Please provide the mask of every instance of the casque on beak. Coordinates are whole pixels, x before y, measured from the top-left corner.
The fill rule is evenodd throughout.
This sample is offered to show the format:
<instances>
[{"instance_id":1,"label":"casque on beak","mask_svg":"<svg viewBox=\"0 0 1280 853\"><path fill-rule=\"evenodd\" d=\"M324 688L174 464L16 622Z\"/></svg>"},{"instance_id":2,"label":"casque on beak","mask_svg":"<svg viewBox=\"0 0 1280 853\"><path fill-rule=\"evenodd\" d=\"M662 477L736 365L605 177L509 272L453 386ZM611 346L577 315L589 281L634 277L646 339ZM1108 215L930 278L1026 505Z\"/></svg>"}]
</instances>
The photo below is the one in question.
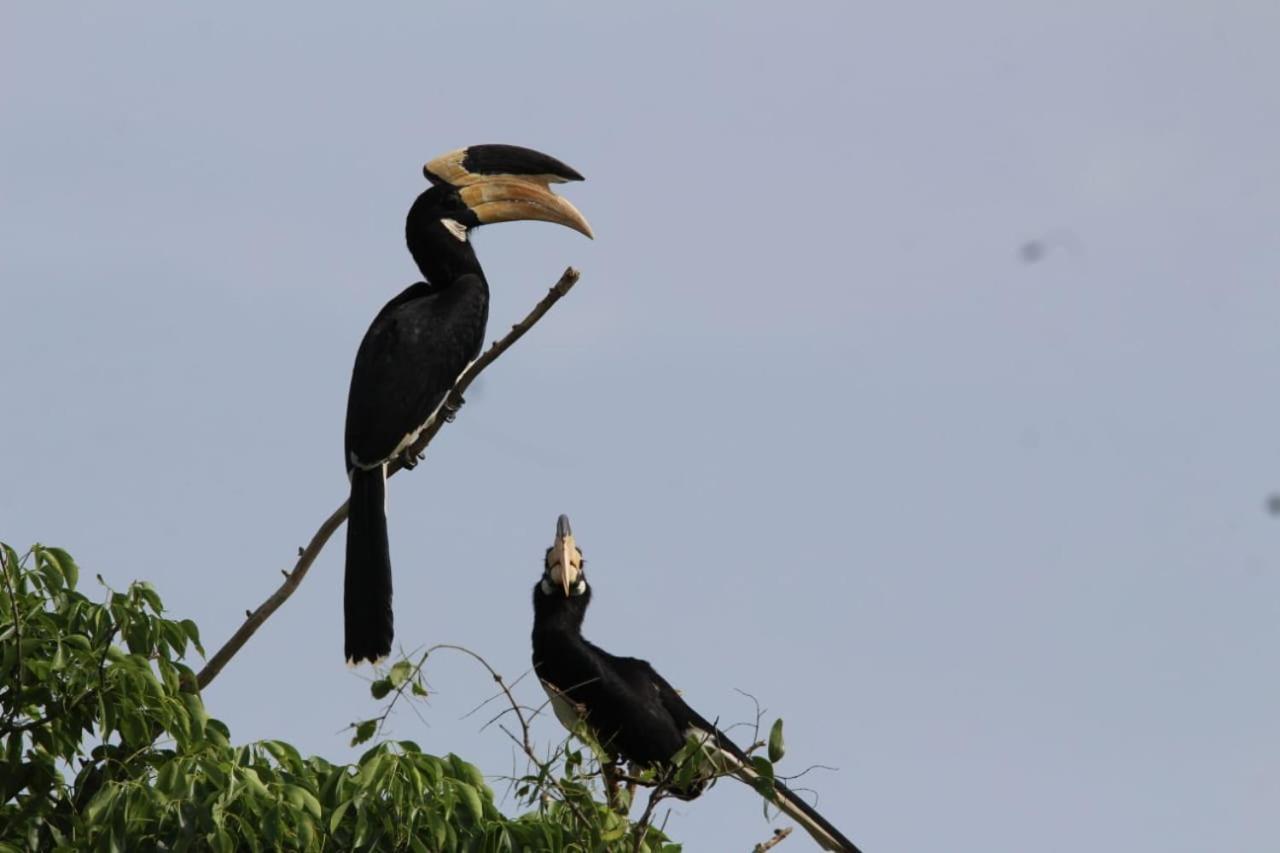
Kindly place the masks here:
<instances>
[{"instance_id":1,"label":"casque on beak","mask_svg":"<svg viewBox=\"0 0 1280 853\"><path fill-rule=\"evenodd\" d=\"M581 573L579 553L571 529L568 517L562 514L558 518L556 536L549 559L551 566L552 581L560 584L566 597L570 597L572 588Z\"/></svg>"},{"instance_id":2,"label":"casque on beak","mask_svg":"<svg viewBox=\"0 0 1280 853\"><path fill-rule=\"evenodd\" d=\"M460 189L460 196L482 224L510 221L529 220L547 221L568 227L593 239L593 232L585 218L569 201L551 192L549 184L583 179L579 173L555 159L530 149L504 145L476 145L450 152L432 160L423 167L424 175L434 183L445 183Z\"/></svg>"}]
</instances>

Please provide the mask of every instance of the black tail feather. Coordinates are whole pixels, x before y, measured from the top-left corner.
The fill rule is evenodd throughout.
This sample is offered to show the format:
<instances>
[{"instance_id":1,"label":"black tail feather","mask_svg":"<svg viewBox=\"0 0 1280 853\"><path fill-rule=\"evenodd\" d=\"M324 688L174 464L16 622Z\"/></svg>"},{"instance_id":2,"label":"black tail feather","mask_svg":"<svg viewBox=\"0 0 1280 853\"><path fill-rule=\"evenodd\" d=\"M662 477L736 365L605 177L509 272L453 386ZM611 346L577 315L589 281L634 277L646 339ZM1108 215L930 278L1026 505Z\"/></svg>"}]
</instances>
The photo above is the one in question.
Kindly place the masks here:
<instances>
[{"instance_id":1,"label":"black tail feather","mask_svg":"<svg viewBox=\"0 0 1280 853\"><path fill-rule=\"evenodd\" d=\"M833 842L841 846L827 849L835 849L849 853L861 853L858 847L812 807L799 795L791 790L780 781L774 780L775 804L794 819L801 821L805 829L825 848L824 841ZM822 840L819 833L814 833L814 825L828 837ZM802 820L800 813L808 818L812 825ZM782 800L790 807L783 807Z\"/></svg>"},{"instance_id":2,"label":"black tail feather","mask_svg":"<svg viewBox=\"0 0 1280 853\"><path fill-rule=\"evenodd\" d=\"M771 801L780 810L799 823L824 850L842 851L842 853L861 853L858 847L798 794L790 789L778 779L773 782L774 796ZM734 774L741 780L755 786L758 777L746 753L722 732L699 716L698 724L713 735L713 741L723 752L732 757L732 762L738 769Z\"/></svg>"},{"instance_id":3,"label":"black tail feather","mask_svg":"<svg viewBox=\"0 0 1280 853\"><path fill-rule=\"evenodd\" d=\"M374 662L390 654L393 635L392 580L385 510L385 467L369 470L353 469L351 473L351 490L347 528L346 564L344 582L345 654L348 663L357 664L364 660Z\"/></svg>"}]
</instances>

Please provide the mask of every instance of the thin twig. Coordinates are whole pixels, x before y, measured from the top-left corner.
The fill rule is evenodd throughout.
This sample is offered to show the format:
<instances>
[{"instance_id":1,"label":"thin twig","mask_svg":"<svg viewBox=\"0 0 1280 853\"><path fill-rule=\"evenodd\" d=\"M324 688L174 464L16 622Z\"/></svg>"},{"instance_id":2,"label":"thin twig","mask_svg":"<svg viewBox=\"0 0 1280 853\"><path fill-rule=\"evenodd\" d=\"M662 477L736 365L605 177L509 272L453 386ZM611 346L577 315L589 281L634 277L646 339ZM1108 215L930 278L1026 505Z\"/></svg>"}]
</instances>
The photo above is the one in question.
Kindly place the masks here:
<instances>
[{"instance_id":1,"label":"thin twig","mask_svg":"<svg viewBox=\"0 0 1280 853\"><path fill-rule=\"evenodd\" d=\"M449 649L468 655L482 665L488 672L509 704L509 711L514 711L521 726L521 733L519 737L506 727L499 724L498 728L520 747L532 764L537 767L542 774L546 774L550 765L558 756L558 751L546 763L539 759L530 739L530 720L539 714L540 709L534 709L528 718L524 712L532 709L520 704L515 698L510 687L502 677L485 658L468 648L452 644L437 644L427 649L423 657L423 664L431 653L439 649ZM582 825L587 825L588 821L566 788L562 780L555 780L554 785L561 790L561 800L575 815ZM507 713L506 711L485 724L485 728Z\"/></svg>"},{"instance_id":2,"label":"thin twig","mask_svg":"<svg viewBox=\"0 0 1280 853\"><path fill-rule=\"evenodd\" d=\"M197 686L202 690L207 687L269 617L290 597L305 578L308 571L333 534L347 518L348 506L345 502L323 522L306 547L301 550L293 568L279 588L256 609L249 613L245 621L226 642L208 661L197 676ZM566 269L558 281L523 320L513 326L505 336L490 346L455 382L446 399L446 406L455 409L463 404L463 394L478 375L517 341L551 309L579 280L580 273L571 267ZM448 419L437 417L422 433L405 455L412 459L421 454ZM404 467L398 459L388 465L387 475L391 476Z\"/></svg>"},{"instance_id":3,"label":"thin twig","mask_svg":"<svg viewBox=\"0 0 1280 853\"><path fill-rule=\"evenodd\" d=\"M653 789L640 819L633 827L633 853L640 853L650 822L653 812L659 802L665 797L667 790L663 784Z\"/></svg>"},{"instance_id":4,"label":"thin twig","mask_svg":"<svg viewBox=\"0 0 1280 853\"><path fill-rule=\"evenodd\" d=\"M617 771L615 774L615 780L626 783L630 789L639 786L650 788L663 784L662 780L656 779L648 779L628 773Z\"/></svg>"},{"instance_id":5,"label":"thin twig","mask_svg":"<svg viewBox=\"0 0 1280 853\"><path fill-rule=\"evenodd\" d=\"M815 770L824 770L832 772L838 772L839 768L830 765L820 764L811 764L804 769L792 775L777 775L777 778L788 783L794 780L799 779L811 772ZM799 791L804 789L795 789Z\"/></svg>"},{"instance_id":6,"label":"thin twig","mask_svg":"<svg viewBox=\"0 0 1280 853\"><path fill-rule=\"evenodd\" d=\"M766 841L756 844L753 849L753 853L765 853L786 839L793 831L792 827L774 829L773 837Z\"/></svg>"},{"instance_id":7,"label":"thin twig","mask_svg":"<svg viewBox=\"0 0 1280 853\"><path fill-rule=\"evenodd\" d=\"M758 699L752 694L738 688L734 688L736 692L751 700L754 706L755 712L755 717L753 725L753 730L752 741L756 743L760 743L760 723L765 713ZM747 753L753 752L756 747L754 746Z\"/></svg>"},{"instance_id":8,"label":"thin twig","mask_svg":"<svg viewBox=\"0 0 1280 853\"><path fill-rule=\"evenodd\" d=\"M521 726L522 736L519 742L526 753L532 758L535 754L529 736L529 723L523 712L524 707L517 702L508 686L500 674L479 654L471 650L461 646L450 644L438 644L429 648L424 655L423 662L434 650L445 649L453 650L470 656L482 665L488 672L507 699Z\"/></svg>"}]
</instances>

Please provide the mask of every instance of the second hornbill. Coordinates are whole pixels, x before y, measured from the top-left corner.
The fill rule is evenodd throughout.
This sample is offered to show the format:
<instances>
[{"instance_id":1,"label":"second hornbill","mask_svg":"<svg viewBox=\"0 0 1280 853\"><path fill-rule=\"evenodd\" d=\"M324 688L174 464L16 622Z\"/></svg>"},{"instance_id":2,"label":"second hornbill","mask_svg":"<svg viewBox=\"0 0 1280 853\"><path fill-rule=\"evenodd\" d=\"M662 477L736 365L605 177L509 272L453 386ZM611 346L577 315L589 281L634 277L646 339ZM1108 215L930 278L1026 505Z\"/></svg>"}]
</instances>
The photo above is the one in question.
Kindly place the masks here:
<instances>
[{"instance_id":1,"label":"second hornbill","mask_svg":"<svg viewBox=\"0 0 1280 853\"><path fill-rule=\"evenodd\" d=\"M506 145L476 145L450 152L428 162L422 171L432 186L417 197L406 218L407 247L425 279L405 289L381 309L359 345L351 378L345 426L345 461L351 485L344 586L345 655L349 663L380 660L391 652L393 633L391 570L384 504L387 465L398 457L409 467L416 463L409 449L435 418L452 414L440 411L454 382L482 350L488 314L489 288L469 238L473 229L484 224L522 220L539 220L565 225L591 238L591 227L571 203L551 192L549 184L582 180L580 173L550 156L529 149Z\"/></svg>"},{"instance_id":2,"label":"second hornbill","mask_svg":"<svg viewBox=\"0 0 1280 853\"><path fill-rule=\"evenodd\" d=\"M691 708L680 695L646 660L612 655L583 638L581 628L592 594L584 573L585 562L573 536L567 516L558 517L556 539L545 555L542 578L534 588L533 666L561 723L571 731L582 721L606 752L641 766L672 771L672 761L691 738L698 739L713 757L712 766L703 768L709 776L722 771L754 786L759 779L747 754L714 725ZM805 828L823 849L859 853L858 848L818 812L781 782L774 780L772 803ZM704 791L708 776L670 793L683 799L692 799Z\"/></svg>"}]
</instances>

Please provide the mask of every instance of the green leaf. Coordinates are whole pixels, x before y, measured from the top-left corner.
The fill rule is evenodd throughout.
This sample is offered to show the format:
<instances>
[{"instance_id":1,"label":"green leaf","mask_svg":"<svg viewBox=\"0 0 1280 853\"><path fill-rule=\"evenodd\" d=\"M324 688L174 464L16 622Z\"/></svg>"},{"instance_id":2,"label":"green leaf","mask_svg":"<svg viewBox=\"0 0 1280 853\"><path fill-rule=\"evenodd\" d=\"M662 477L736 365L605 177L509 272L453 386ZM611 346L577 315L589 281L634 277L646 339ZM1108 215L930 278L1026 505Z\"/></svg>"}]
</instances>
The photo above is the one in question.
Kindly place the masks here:
<instances>
[{"instance_id":1,"label":"green leaf","mask_svg":"<svg viewBox=\"0 0 1280 853\"><path fill-rule=\"evenodd\" d=\"M479 793L474 786L465 782L455 782L454 788L460 793L463 802L466 806L474 821L478 822L482 820L484 812L481 798Z\"/></svg>"},{"instance_id":2,"label":"green leaf","mask_svg":"<svg viewBox=\"0 0 1280 853\"><path fill-rule=\"evenodd\" d=\"M82 634L69 634L62 637L63 643L77 651L87 651L92 647L89 638Z\"/></svg>"},{"instance_id":3,"label":"green leaf","mask_svg":"<svg viewBox=\"0 0 1280 853\"><path fill-rule=\"evenodd\" d=\"M468 782L478 789L484 790L486 786L483 775L478 768L451 752L448 757L452 770L453 775L457 778Z\"/></svg>"},{"instance_id":4,"label":"green leaf","mask_svg":"<svg viewBox=\"0 0 1280 853\"><path fill-rule=\"evenodd\" d=\"M178 795L177 787L179 768L176 761L170 761L163 765L157 774L155 784L156 789L165 794L172 797Z\"/></svg>"},{"instance_id":5,"label":"green leaf","mask_svg":"<svg viewBox=\"0 0 1280 853\"><path fill-rule=\"evenodd\" d=\"M195 694L182 692L181 699L193 724L193 734L197 737L203 737L209 718L201 698Z\"/></svg>"},{"instance_id":6,"label":"green leaf","mask_svg":"<svg viewBox=\"0 0 1280 853\"><path fill-rule=\"evenodd\" d=\"M211 839L212 845L219 853L234 853L235 846L231 836L224 827L219 827Z\"/></svg>"},{"instance_id":7,"label":"green leaf","mask_svg":"<svg viewBox=\"0 0 1280 853\"><path fill-rule=\"evenodd\" d=\"M311 792L300 786L291 784L285 786L284 793L289 802L296 808L302 808L314 818L319 820L321 816L321 805L319 801Z\"/></svg>"},{"instance_id":8,"label":"green leaf","mask_svg":"<svg viewBox=\"0 0 1280 853\"><path fill-rule=\"evenodd\" d=\"M161 600L158 594L154 588L149 582L143 581L139 581L134 584L134 588L138 596L145 601L152 611L156 614L163 612L163 608Z\"/></svg>"},{"instance_id":9,"label":"green leaf","mask_svg":"<svg viewBox=\"0 0 1280 853\"><path fill-rule=\"evenodd\" d=\"M114 785L105 785L92 799L85 810L84 815L85 820L91 824L98 823L103 816L110 808L119 792L119 788Z\"/></svg>"},{"instance_id":10,"label":"green leaf","mask_svg":"<svg viewBox=\"0 0 1280 853\"><path fill-rule=\"evenodd\" d=\"M767 798L772 798L774 791L774 770L772 764L762 756L751 756L751 766L756 772L759 778L755 781L754 786L759 794Z\"/></svg>"},{"instance_id":11,"label":"green leaf","mask_svg":"<svg viewBox=\"0 0 1280 853\"><path fill-rule=\"evenodd\" d=\"M164 641L176 656L180 657L184 655L186 650L187 636L178 623L170 620L160 620L160 633ZM161 649L162 655L165 650Z\"/></svg>"},{"instance_id":12,"label":"green leaf","mask_svg":"<svg viewBox=\"0 0 1280 853\"><path fill-rule=\"evenodd\" d=\"M312 849L316 847L316 827L311 815L302 815L297 824L297 832L298 838L302 845L303 849Z\"/></svg>"},{"instance_id":13,"label":"green leaf","mask_svg":"<svg viewBox=\"0 0 1280 853\"><path fill-rule=\"evenodd\" d=\"M205 654L205 651L199 640L199 631L196 623L189 619L182 619L180 624L187 636L203 658Z\"/></svg>"},{"instance_id":14,"label":"green leaf","mask_svg":"<svg viewBox=\"0 0 1280 853\"><path fill-rule=\"evenodd\" d=\"M254 794L260 797L265 798L270 797L270 791L264 783L255 769L251 767L242 768L240 776L245 781L248 788Z\"/></svg>"},{"instance_id":15,"label":"green leaf","mask_svg":"<svg viewBox=\"0 0 1280 853\"><path fill-rule=\"evenodd\" d=\"M407 661L402 660L393 665L388 674L388 679L392 687L398 688L407 681L412 671L412 665Z\"/></svg>"},{"instance_id":16,"label":"green leaf","mask_svg":"<svg viewBox=\"0 0 1280 853\"><path fill-rule=\"evenodd\" d=\"M54 562L58 567L60 573L65 580L66 586L70 589L74 589L78 583L79 569L73 558L64 549L53 547L43 549L44 556Z\"/></svg>"},{"instance_id":17,"label":"green leaf","mask_svg":"<svg viewBox=\"0 0 1280 853\"><path fill-rule=\"evenodd\" d=\"M627 834L629 827L627 821L614 814L610 813L606 815L606 827L601 836L601 840L605 842L610 842L618 840Z\"/></svg>"},{"instance_id":18,"label":"green leaf","mask_svg":"<svg viewBox=\"0 0 1280 853\"><path fill-rule=\"evenodd\" d=\"M783 757L785 753L785 748L783 736L783 720L779 717L774 723L771 728L768 740L768 757L771 763L778 763Z\"/></svg>"},{"instance_id":19,"label":"green leaf","mask_svg":"<svg viewBox=\"0 0 1280 853\"><path fill-rule=\"evenodd\" d=\"M368 818L368 811L364 808L358 807L357 811L355 832L353 840L353 847L361 847L367 839L369 829Z\"/></svg>"},{"instance_id":20,"label":"green leaf","mask_svg":"<svg viewBox=\"0 0 1280 853\"><path fill-rule=\"evenodd\" d=\"M346 812L353 803L350 799L339 804L334 810L329 821L329 830L331 834L336 832Z\"/></svg>"},{"instance_id":21,"label":"green leaf","mask_svg":"<svg viewBox=\"0 0 1280 853\"><path fill-rule=\"evenodd\" d=\"M301 756L296 748L286 742L275 740L261 741L262 747L268 751L283 768L296 769L303 763Z\"/></svg>"},{"instance_id":22,"label":"green leaf","mask_svg":"<svg viewBox=\"0 0 1280 853\"><path fill-rule=\"evenodd\" d=\"M56 557L50 550L41 548L37 553L37 564L40 574L45 580L50 591L56 591L66 585L64 572Z\"/></svg>"},{"instance_id":23,"label":"green leaf","mask_svg":"<svg viewBox=\"0 0 1280 853\"><path fill-rule=\"evenodd\" d=\"M376 730L377 724L377 720L366 720L356 725L356 731L350 743L353 747L366 742L372 738Z\"/></svg>"},{"instance_id":24,"label":"green leaf","mask_svg":"<svg viewBox=\"0 0 1280 853\"><path fill-rule=\"evenodd\" d=\"M373 681L370 686L370 693L375 700L382 700L392 689L392 685L390 679L384 678Z\"/></svg>"}]
</instances>

